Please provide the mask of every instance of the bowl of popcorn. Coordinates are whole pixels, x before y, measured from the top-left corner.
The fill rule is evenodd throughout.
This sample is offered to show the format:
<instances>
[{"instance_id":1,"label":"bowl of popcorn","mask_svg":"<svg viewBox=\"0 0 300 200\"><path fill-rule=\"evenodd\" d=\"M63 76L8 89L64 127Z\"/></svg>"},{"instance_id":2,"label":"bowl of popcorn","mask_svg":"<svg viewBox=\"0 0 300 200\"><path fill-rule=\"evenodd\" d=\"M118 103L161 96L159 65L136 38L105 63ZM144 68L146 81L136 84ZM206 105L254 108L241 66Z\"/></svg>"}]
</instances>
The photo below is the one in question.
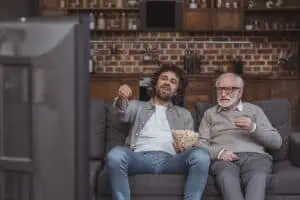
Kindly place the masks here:
<instances>
[{"instance_id":1,"label":"bowl of popcorn","mask_svg":"<svg viewBox=\"0 0 300 200\"><path fill-rule=\"evenodd\" d=\"M176 144L179 145L185 149L188 149L194 146L196 143L198 139L199 135L198 133L190 130L172 130L173 137Z\"/></svg>"}]
</instances>

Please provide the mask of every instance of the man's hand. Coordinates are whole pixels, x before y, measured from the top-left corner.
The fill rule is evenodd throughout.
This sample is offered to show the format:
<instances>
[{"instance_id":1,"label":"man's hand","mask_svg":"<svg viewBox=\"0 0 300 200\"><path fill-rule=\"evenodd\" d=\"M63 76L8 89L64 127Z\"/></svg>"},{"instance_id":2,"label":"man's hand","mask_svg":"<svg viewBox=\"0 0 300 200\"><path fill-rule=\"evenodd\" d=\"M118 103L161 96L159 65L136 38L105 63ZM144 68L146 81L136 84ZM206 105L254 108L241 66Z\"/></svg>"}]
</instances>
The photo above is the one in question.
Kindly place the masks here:
<instances>
[{"instance_id":1,"label":"man's hand","mask_svg":"<svg viewBox=\"0 0 300 200\"><path fill-rule=\"evenodd\" d=\"M130 99L132 95L132 91L130 87L128 85L124 84L125 85L121 85L118 91L118 97L124 99Z\"/></svg>"},{"instance_id":2,"label":"man's hand","mask_svg":"<svg viewBox=\"0 0 300 200\"><path fill-rule=\"evenodd\" d=\"M185 143L173 142L173 146L176 152L179 153L184 152L186 150L184 144Z\"/></svg>"},{"instance_id":3,"label":"man's hand","mask_svg":"<svg viewBox=\"0 0 300 200\"><path fill-rule=\"evenodd\" d=\"M236 117L235 119L235 123L236 127L238 127L249 131L250 133L253 129L254 125L254 123L250 117L244 116L239 116L241 117Z\"/></svg>"},{"instance_id":4,"label":"man's hand","mask_svg":"<svg viewBox=\"0 0 300 200\"><path fill-rule=\"evenodd\" d=\"M231 151L226 150L222 152L219 159L225 161L235 161L239 159L239 158L236 154Z\"/></svg>"}]
</instances>

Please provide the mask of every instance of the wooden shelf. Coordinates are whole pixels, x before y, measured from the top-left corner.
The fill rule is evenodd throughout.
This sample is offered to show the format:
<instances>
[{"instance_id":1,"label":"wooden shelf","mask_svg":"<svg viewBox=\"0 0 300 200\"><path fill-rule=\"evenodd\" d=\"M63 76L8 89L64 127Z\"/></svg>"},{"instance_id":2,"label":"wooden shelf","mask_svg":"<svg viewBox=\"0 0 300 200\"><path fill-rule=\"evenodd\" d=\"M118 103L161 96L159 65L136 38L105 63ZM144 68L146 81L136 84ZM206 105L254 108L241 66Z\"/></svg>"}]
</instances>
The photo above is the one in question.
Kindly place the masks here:
<instances>
[{"instance_id":1,"label":"wooden shelf","mask_svg":"<svg viewBox=\"0 0 300 200\"><path fill-rule=\"evenodd\" d=\"M284 7L280 8L259 8L245 9L245 12L300 12L300 7Z\"/></svg>"},{"instance_id":2,"label":"wooden shelf","mask_svg":"<svg viewBox=\"0 0 300 200\"><path fill-rule=\"evenodd\" d=\"M186 7L188 8L184 8L184 11L208 11L214 9L212 8L190 8Z\"/></svg>"},{"instance_id":3,"label":"wooden shelf","mask_svg":"<svg viewBox=\"0 0 300 200\"><path fill-rule=\"evenodd\" d=\"M208 8L199 8L197 9L188 9L184 10L183 17L183 30L190 31L194 31L192 30L199 31L207 31L212 30L213 26L212 13L212 9Z\"/></svg>"},{"instance_id":4,"label":"wooden shelf","mask_svg":"<svg viewBox=\"0 0 300 200\"><path fill-rule=\"evenodd\" d=\"M213 30L228 31L240 31L243 29L244 25L243 13L241 9L221 8L216 8L218 9L213 9L215 10L213 14Z\"/></svg>"},{"instance_id":5,"label":"wooden shelf","mask_svg":"<svg viewBox=\"0 0 300 200\"><path fill-rule=\"evenodd\" d=\"M281 32L300 32L300 29L285 29L281 30L245 30L244 32L250 33L263 32L261 33L266 32L272 32L272 33L276 32L280 33Z\"/></svg>"},{"instance_id":6,"label":"wooden shelf","mask_svg":"<svg viewBox=\"0 0 300 200\"><path fill-rule=\"evenodd\" d=\"M235 12L242 12L242 9L240 8L214 8L215 11L221 11L230 12L228 11Z\"/></svg>"},{"instance_id":7,"label":"wooden shelf","mask_svg":"<svg viewBox=\"0 0 300 200\"><path fill-rule=\"evenodd\" d=\"M243 12L242 8L198 8L192 9L188 8L184 8L183 12L183 30L191 32L194 31L206 32L209 31L216 31L233 32L242 31L243 23Z\"/></svg>"},{"instance_id":8,"label":"wooden shelf","mask_svg":"<svg viewBox=\"0 0 300 200\"><path fill-rule=\"evenodd\" d=\"M65 9L61 9L63 10L73 12L139 12L139 9L137 8L67 8Z\"/></svg>"},{"instance_id":9,"label":"wooden shelf","mask_svg":"<svg viewBox=\"0 0 300 200\"><path fill-rule=\"evenodd\" d=\"M104 30L99 29L95 29L90 31L94 32L92 33L105 32L139 32L142 30L135 30L121 29L112 29L106 30L108 29Z\"/></svg>"},{"instance_id":10,"label":"wooden shelf","mask_svg":"<svg viewBox=\"0 0 300 200\"><path fill-rule=\"evenodd\" d=\"M246 34L249 34L254 33L252 34L259 33L276 33L280 34L285 33L300 33L300 29L295 29L277 30L242 30L224 29L221 30L217 29L197 29L189 28L191 29L186 28L182 31L187 32L194 32L213 33L231 32L235 33L238 32L242 32ZM139 29L137 30L120 29L116 29L102 30L100 29L95 29L90 31L97 33L98 32L141 32L143 31Z\"/></svg>"},{"instance_id":11,"label":"wooden shelf","mask_svg":"<svg viewBox=\"0 0 300 200\"><path fill-rule=\"evenodd\" d=\"M185 5L184 8L184 10L190 11L201 10L217 10L230 11L243 10L243 9L242 7L234 8L227 8L223 7L219 8L214 7L200 8L202 7L194 8L189 8L188 5Z\"/></svg>"}]
</instances>

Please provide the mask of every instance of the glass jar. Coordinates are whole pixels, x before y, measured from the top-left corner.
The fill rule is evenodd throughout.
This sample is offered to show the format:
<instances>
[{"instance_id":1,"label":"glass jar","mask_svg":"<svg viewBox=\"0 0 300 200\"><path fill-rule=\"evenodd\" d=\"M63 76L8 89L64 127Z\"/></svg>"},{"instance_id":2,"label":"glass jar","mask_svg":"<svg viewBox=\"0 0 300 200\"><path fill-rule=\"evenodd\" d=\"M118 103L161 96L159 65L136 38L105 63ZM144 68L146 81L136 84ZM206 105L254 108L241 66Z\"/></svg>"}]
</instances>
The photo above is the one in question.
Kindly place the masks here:
<instances>
[{"instance_id":1,"label":"glass jar","mask_svg":"<svg viewBox=\"0 0 300 200\"><path fill-rule=\"evenodd\" d=\"M100 13L97 21L98 29L100 30L104 30L105 28L105 21L103 13Z\"/></svg>"},{"instance_id":2,"label":"glass jar","mask_svg":"<svg viewBox=\"0 0 300 200\"><path fill-rule=\"evenodd\" d=\"M127 3L128 7L136 7L137 5L137 1L135 0L128 0Z\"/></svg>"}]
</instances>

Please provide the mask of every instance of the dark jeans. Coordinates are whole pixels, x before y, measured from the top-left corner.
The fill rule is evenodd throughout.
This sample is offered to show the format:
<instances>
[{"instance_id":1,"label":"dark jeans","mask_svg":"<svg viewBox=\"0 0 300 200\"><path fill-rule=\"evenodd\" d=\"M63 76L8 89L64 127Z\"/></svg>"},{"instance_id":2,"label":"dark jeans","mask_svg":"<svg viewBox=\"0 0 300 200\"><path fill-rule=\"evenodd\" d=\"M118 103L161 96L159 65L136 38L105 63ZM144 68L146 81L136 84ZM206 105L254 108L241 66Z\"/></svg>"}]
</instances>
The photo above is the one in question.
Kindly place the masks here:
<instances>
[{"instance_id":1,"label":"dark jeans","mask_svg":"<svg viewBox=\"0 0 300 200\"><path fill-rule=\"evenodd\" d=\"M272 161L270 157L266 155L262 154L254 153L236 153L241 158L238 160L233 162L217 160L213 161L210 168L210 172L215 178L217 186L221 193L224 200L264 200L267 182L267 176L271 173L272 169ZM243 189L245 193L243 196Z\"/></svg>"},{"instance_id":2,"label":"dark jeans","mask_svg":"<svg viewBox=\"0 0 300 200\"><path fill-rule=\"evenodd\" d=\"M210 157L209 152L201 148L194 148L176 155L171 155L167 153L158 151L142 152L134 152L130 149L126 147L114 147L108 154L108 162L107 164L110 182L114 200L130 200L130 192L128 176L138 174L187 174L187 181L185 186L184 199L187 200L200 200L206 185L210 162Z\"/></svg>"}]
</instances>

